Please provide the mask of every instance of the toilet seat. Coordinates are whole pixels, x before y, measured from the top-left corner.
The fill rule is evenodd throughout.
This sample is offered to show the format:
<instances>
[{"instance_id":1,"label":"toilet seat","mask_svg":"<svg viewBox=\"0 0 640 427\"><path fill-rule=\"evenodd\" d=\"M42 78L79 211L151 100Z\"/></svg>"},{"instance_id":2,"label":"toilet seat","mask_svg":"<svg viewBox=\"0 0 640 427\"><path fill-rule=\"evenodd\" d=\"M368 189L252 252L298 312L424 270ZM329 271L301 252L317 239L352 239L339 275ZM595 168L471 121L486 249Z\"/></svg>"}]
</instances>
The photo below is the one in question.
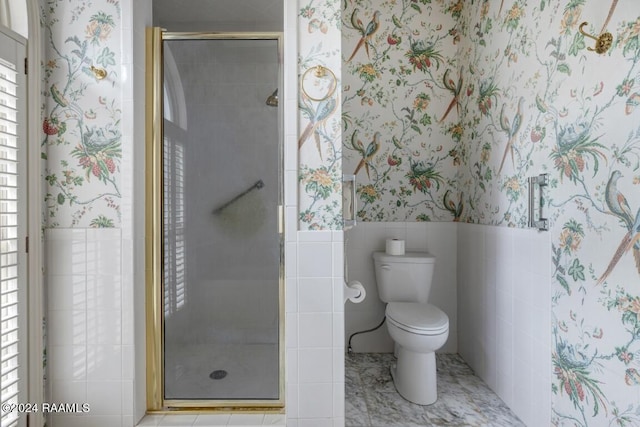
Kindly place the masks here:
<instances>
[{"instance_id":1,"label":"toilet seat","mask_svg":"<svg viewBox=\"0 0 640 427\"><path fill-rule=\"evenodd\" d=\"M396 302L391 302L387 304L386 311L387 320L399 328L408 332L421 335L439 335L447 332L449 327L449 320L447 315L437 307L428 303Z\"/></svg>"}]
</instances>

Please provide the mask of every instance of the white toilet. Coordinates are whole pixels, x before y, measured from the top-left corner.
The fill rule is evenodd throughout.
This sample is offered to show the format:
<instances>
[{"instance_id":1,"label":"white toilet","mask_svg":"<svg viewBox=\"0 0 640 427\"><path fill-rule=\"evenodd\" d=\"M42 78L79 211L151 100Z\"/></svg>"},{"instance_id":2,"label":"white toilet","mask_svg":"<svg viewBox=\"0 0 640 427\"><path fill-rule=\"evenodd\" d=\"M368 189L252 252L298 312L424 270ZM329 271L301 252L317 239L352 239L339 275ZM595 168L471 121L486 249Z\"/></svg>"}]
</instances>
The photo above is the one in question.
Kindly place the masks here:
<instances>
[{"instance_id":1,"label":"white toilet","mask_svg":"<svg viewBox=\"0 0 640 427\"><path fill-rule=\"evenodd\" d=\"M431 288L435 257L425 252L408 252L403 255L389 255L384 252L374 252L375 275L380 299L386 303L386 321L389 333L395 344L396 365L390 368L397 391L407 400L422 405L428 405L437 401L437 388L435 351L442 347L447 340L449 331L449 320L447 315L437 307L427 303Z\"/></svg>"}]
</instances>

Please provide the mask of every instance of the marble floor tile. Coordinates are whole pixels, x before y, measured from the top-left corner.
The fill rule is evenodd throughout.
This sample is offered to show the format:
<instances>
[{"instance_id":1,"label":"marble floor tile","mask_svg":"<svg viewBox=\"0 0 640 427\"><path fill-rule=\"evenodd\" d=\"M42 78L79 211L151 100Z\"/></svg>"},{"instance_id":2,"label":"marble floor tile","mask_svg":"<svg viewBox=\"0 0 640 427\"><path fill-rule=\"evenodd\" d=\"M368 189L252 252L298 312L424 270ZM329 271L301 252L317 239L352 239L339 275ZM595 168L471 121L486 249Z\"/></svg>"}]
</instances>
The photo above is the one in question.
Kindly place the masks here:
<instances>
[{"instance_id":1,"label":"marble floor tile","mask_svg":"<svg viewBox=\"0 0 640 427\"><path fill-rule=\"evenodd\" d=\"M397 392L390 375L389 368L395 361L393 354L381 353L354 353L345 357L345 427L417 427L426 426L459 427L521 427L525 426L490 388L477 377L458 354L439 354L436 358L438 377L438 399L433 405L423 406L412 403L402 398Z\"/></svg>"}]
</instances>

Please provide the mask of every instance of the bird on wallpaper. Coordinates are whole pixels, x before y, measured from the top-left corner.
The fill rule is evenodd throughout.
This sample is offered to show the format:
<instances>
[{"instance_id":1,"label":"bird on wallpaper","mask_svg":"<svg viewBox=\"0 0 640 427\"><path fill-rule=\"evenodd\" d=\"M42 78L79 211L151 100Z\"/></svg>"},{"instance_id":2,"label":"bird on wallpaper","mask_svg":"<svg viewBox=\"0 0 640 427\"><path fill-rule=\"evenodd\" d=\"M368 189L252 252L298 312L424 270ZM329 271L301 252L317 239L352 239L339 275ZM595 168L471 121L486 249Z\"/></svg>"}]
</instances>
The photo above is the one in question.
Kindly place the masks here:
<instances>
[{"instance_id":1,"label":"bird on wallpaper","mask_svg":"<svg viewBox=\"0 0 640 427\"><path fill-rule=\"evenodd\" d=\"M612 174L607 184L605 191L605 201L611 213L619 218L625 225L628 231L623 237L605 271L597 281L596 285L603 283L613 270L624 254L633 248L634 259L639 273L640 273L640 208L634 218L632 214L625 196L617 189L617 182L622 175L619 171L615 170Z\"/></svg>"},{"instance_id":2,"label":"bird on wallpaper","mask_svg":"<svg viewBox=\"0 0 640 427\"><path fill-rule=\"evenodd\" d=\"M459 115L460 109L459 97L461 92L463 81L462 73L461 73L457 83L457 85L453 80L449 78L450 69L447 69L444 74L443 79L443 83L446 88L453 94L453 98L440 121L438 122L443 122L449 113L455 105Z\"/></svg>"},{"instance_id":3,"label":"bird on wallpaper","mask_svg":"<svg viewBox=\"0 0 640 427\"><path fill-rule=\"evenodd\" d=\"M355 8L351 16L351 22L354 28L358 30L361 34L361 36L353 52L347 61L350 62L354 57L360 48L364 45L368 58L369 56L369 48L370 40L379 28L379 17L381 13L379 11L375 11L371 20L365 28L357 15L358 8Z\"/></svg>"},{"instance_id":4,"label":"bird on wallpaper","mask_svg":"<svg viewBox=\"0 0 640 427\"><path fill-rule=\"evenodd\" d=\"M462 200L464 196L462 192L460 195L460 203L458 204L451 200L450 197L451 190L447 190L443 197L443 201L445 209L453 214L454 218L452 221L457 222L460 220L464 207L463 201Z\"/></svg>"},{"instance_id":5,"label":"bird on wallpaper","mask_svg":"<svg viewBox=\"0 0 640 427\"><path fill-rule=\"evenodd\" d=\"M318 102L315 110L307 106L303 106L302 110L308 114L310 121L302 133L299 139L299 148L300 148L313 133L320 156L322 159L322 155L320 143L320 137L317 131L318 127L324 123L333 113L336 109L337 104L335 97L329 97Z\"/></svg>"},{"instance_id":6,"label":"bird on wallpaper","mask_svg":"<svg viewBox=\"0 0 640 427\"><path fill-rule=\"evenodd\" d=\"M364 146L361 141L357 139L357 131L354 131L352 138L352 146L362 155L362 159L357 166L354 172L356 176L360 169L364 166L368 177L370 178L370 173L369 166L373 158L378 151L380 147L380 142L381 132L375 132L373 139L368 145L365 150Z\"/></svg>"},{"instance_id":7,"label":"bird on wallpaper","mask_svg":"<svg viewBox=\"0 0 640 427\"><path fill-rule=\"evenodd\" d=\"M608 207L612 213L624 222L627 228L631 227L633 223L632 213L625 196L618 190L617 185L618 180L622 177L622 173L615 169L612 173L605 190L605 200Z\"/></svg>"},{"instance_id":8,"label":"bird on wallpaper","mask_svg":"<svg viewBox=\"0 0 640 427\"><path fill-rule=\"evenodd\" d=\"M498 176L500 174L506 160L507 154L511 155L513 165L515 166L513 147L513 143L520 128L523 120L522 112L525 99L521 97L518 103L519 104L511 122L505 113L506 103L502 106L500 117L500 123L501 129L507 133L508 139L502 159L498 172Z\"/></svg>"}]
</instances>

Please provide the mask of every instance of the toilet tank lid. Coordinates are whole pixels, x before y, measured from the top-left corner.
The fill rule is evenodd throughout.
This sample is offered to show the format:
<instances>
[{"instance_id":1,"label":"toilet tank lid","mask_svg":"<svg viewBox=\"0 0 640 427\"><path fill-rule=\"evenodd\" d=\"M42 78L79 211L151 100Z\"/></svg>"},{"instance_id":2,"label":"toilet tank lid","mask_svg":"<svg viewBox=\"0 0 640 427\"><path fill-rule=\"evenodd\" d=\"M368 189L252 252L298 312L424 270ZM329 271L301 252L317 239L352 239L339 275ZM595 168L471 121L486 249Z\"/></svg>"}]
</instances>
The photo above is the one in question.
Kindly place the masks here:
<instances>
[{"instance_id":1,"label":"toilet tank lid","mask_svg":"<svg viewBox=\"0 0 640 427\"><path fill-rule=\"evenodd\" d=\"M390 255L383 251L373 252L373 258L379 261L389 263L421 263L430 264L435 262L435 257L427 252L407 252L403 255Z\"/></svg>"}]
</instances>

